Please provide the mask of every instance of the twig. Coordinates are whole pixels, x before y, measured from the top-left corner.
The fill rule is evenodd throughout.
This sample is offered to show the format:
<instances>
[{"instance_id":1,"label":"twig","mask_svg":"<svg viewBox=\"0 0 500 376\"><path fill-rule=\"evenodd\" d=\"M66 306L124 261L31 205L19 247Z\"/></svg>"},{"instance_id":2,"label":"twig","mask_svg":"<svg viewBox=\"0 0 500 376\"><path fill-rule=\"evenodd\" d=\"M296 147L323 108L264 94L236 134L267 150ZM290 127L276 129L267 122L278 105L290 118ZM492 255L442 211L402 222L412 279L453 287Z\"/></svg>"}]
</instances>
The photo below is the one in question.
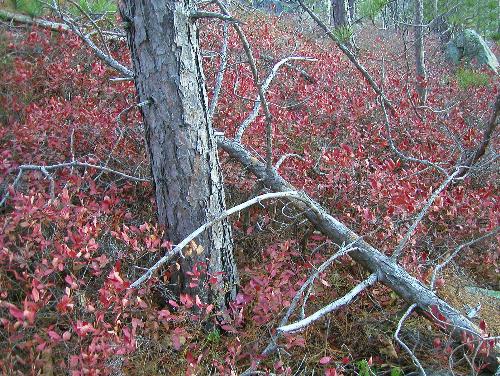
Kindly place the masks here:
<instances>
[{"instance_id":1,"label":"twig","mask_svg":"<svg viewBox=\"0 0 500 376\"><path fill-rule=\"evenodd\" d=\"M448 177L433 193L419 213L417 217L409 229L404 237L399 243L393 253L391 257L392 261L397 261L401 254L405 246L421 221L439 195L455 178L459 173L461 169L456 169L454 173L448 176Z\"/></svg>"},{"instance_id":2,"label":"twig","mask_svg":"<svg viewBox=\"0 0 500 376\"><path fill-rule=\"evenodd\" d=\"M13 183L14 188L17 185L24 172L30 170L34 171L38 171L44 174L51 182L50 192L53 199L54 193L54 181L48 171L71 167L69 168L78 167L91 168L100 170L117 175L123 178L139 182L150 182L150 180L148 179L132 176L119 171L114 170L110 168L103 166L96 165L83 162L73 161L71 162L67 162L51 165L46 166L38 165L30 165L28 164L17 167L18 173ZM4 205L9 196L10 196L8 190L0 202L0 207Z\"/></svg>"},{"instance_id":3,"label":"twig","mask_svg":"<svg viewBox=\"0 0 500 376\"><path fill-rule=\"evenodd\" d=\"M458 246L450 256L443 262L436 267L433 272L430 285L430 289L433 290L435 289L435 283L438 273L450 263L454 257L455 257L460 253L462 249L470 246L485 239L495 235L500 231L500 226L498 226L491 231L477 238L462 244Z\"/></svg>"},{"instance_id":4,"label":"twig","mask_svg":"<svg viewBox=\"0 0 500 376\"><path fill-rule=\"evenodd\" d=\"M343 247L317 268L295 294L285 314L279 323L279 327L283 327L287 324L289 319L295 310L302 295L308 286L312 284L317 276L321 273L338 258L347 254L354 249L353 246L356 241ZM269 343L261 354L261 358L266 357L277 349L277 341L284 333L277 331L275 335L272 335ZM251 375L259 364L261 360L257 360L250 368L243 372L241 376L247 375Z\"/></svg>"},{"instance_id":5,"label":"twig","mask_svg":"<svg viewBox=\"0 0 500 376\"><path fill-rule=\"evenodd\" d=\"M227 22L233 22L240 23L242 22L230 16L222 14L216 12L202 11L195 11L191 13L190 18L194 19L194 20L202 18L215 18L223 20Z\"/></svg>"},{"instance_id":6,"label":"twig","mask_svg":"<svg viewBox=\"0 0 500 376\"><path fill-rule=\"evenodd\" d=\"M446 170L435 163L431 162L432 161L417 158L407 155L400 151L395 145L391 132L391 128L388 114L385 106L385 102L381 100L381 105L383 110L386 130L388 135L389 146L394 153L401 158L409 162L414 162L426 165L434 168L446 176L449 176Z\"/></svg>"},{"instance_id":7,"label":"twig","mask_svg":"<svg viewBox=\"0 0 500 376\"><path fill-rule=\"evenodd\" d=\"M355 56L345 44L340 41L324 22L319 19L310 8L309 8L304 4L303 0L297 0L300 6L311 16L318 26L320 26L325 32L327 36L335 42L340 49L348 58L355 66L367 81L372 88L380 97L385 104L393 111L395 110L388 98L385 95L382 90L372 77L368 72L366 68L359 62Z\"/></svg>"},{"instance_id":8,"label":"twig","mask_svg":"<svg viewBox=\"0 0 500 376\"><path fill-rule=\"evenodd\" d=\"M297 158L301 160L303 160L305 159L301 156L297 154L293 153L287 153L280 157L280 158L276 164L275 164L274 168L276 171L279 170L280 167L283 162L288 158L293 157Z\"/></svg>"},{"instance_id":9,"label":"twig","mask_svg":"<svg viewBox=\"0 0 500 376\"><path fill-rule=\"evenodd\" d=\"M220 58L221 59L216 79L213 96L209 106L208 113L209 118L213 120L213 118L218 101L223 82L226 69L227 61L227 52L229 37L228 23L226 21L223 26L223 41L221 49Z\"/></svg>"},{"instance_id":10,"label":"twig","mask_svg":"<svg viewBox=\"0 0 500 376\"><path fill-rule=\"evenodd\" d=\"M277 331L284 333L288 333L295 332L304 328L331 312L348 304L358 295L368 287L372 285L377 281L377 276L375 272L366 279L357 285L348 293L341 298L338 299L307 317L301 320L291 324L279 327Z\"/></svg>"},{"instance_id":11,"label":"twig","mask_svg":"<svg viewBox=\"0 0 500 376\"><path fill-rule=\"evenodd\" d=\"M294 56L284 58L275 64L266 78L263 83L259 86L259 90L262 90L265 94L269 87L269 86L276 75L280 67L287 64L290 61L298 60L309 61L318 61L315 59L306 57ZM254 121L258 114L261 106L260 94L258 94L252 111L244 120L240 125L237 131L234 139L238 142L242 142L241 141L243 134L249 125Z\"/></svg>"},{"instance_id":12,"label":"twig","mask_svg":"<svg viewBox=\"0 0 500 376\"><path fill-rule=\"evenodd\" d=\"M394 338L399 344L408 354L417 368L418 368L421 376L426 376L426 373L418 359L413 353L409 347L399 338L399 334L401 330L402 326L404 322L409 316L417 306L417 304L412 304L405 313L399 321L396 330L394 334Z\"/></svg>"}]
</instances>

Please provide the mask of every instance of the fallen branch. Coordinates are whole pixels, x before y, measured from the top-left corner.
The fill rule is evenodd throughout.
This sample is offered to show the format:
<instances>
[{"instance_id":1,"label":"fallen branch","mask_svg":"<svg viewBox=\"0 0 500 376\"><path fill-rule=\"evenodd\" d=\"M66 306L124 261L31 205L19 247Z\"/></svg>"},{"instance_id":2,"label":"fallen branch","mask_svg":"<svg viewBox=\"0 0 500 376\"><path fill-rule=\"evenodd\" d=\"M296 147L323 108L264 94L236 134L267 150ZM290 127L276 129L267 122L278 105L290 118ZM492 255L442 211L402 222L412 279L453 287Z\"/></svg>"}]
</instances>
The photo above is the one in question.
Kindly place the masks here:
<instances>
[{"instance_id":1,"label":"fallen branch","mask_svg":"<svg viewBox=\"0 0 500 376\"><path fill-rule=\"evenodd\" d=\"M311 315L301 320L291 324L279 327L277 330L279 332L286 333L290 333L295 332L304 328L323 317L327 314L336 310L348 304L358 295L368 287L373 285L377 280L377 275L372 273L369 277L354 287L350 292L346 294L342 297L322 308Z\"/></svg>"},{"instance_id":2,"label":"fallen branch","mask_svg":"<svg viewBox=\"0 0 500 376\"><path fill-rule=\"evenodd\" d=\"M73 162L68 162L45 166L41 165L30 165L28 164L17 167L18 173L12 185L14 187L17 185L25 171L38 171L45 175L51 182L51 189L50 187L51 196L53 196L54 188L54 183L53 179L49 173L49 171L65 168L82 167L87 168L91 168L99 170L105 172L114 174L126 179L138 182L150 182L150 179L142 178L134 176L103 166L95 165L93 164L75 161L71 161ZM8 190L0 202L0 207L3 206L10 195Z\"/></svg>"},{"instance_id":3,"label":"fallen branch","mask_svg":"<svg viewBox=\"0 0 500 376\"><path fill-rule=\"evenodd\" d=\"M302 78L311 84L315 84L316 83L316 79L303 69L292 64L287 62L285 65L288 68L297 71ZM260 58L265 61L271 62L275 62L277 59L269 55L263 54L261 52Z\"/></svg>"},{"instance_id":4,"label":"fallen branch","mask_svg":"<svg viewBox=\"0 0 500 376\"><path fill-rule=\"evenodd\" d=\"M415 366L417 367L421 376L426 376L426 373L418 359L408 346L399 338L399 334L402 328L404 322L411 314L417 306L417 304L412 304L407 310L401 318L398 323L397 328L394 334L394 338L403 349L407 352Z\"/></svg>"},{"instance_id":5,"label":"fallen branch","mask_svg":"<svg viewBox=\"0 0 500 376\"><path fill-rule=\"evenodd\" d=\"M300 60L314 62L318 59L298 56L291 56L282 59L274 65L270 72L262 84L259 84L259 88L264 94L268 91L269 86L276 75L281 66L286 65L290 61ZM236 133L235 137L235 141L240 142L244 132L250 124L254 121L258 114L261 107L261 103L260 94L258 94L253 108L249 115L246 117L239 127Z\"/></svg>"},{"instance_id":6,"label":"fallen branch","mask_svg":"<svg viewBox=\"0 0 500 376\"><path fill-rule=\"evenodd\" d=\"M304 193L300 193L300 200L292 198L293 204L324 234L337 244L341 246L356 241L356 249L351 251L350 256L369 271L376 274L378 281L386 285L394 291L404 300L411 304L415 303L421 312L431 313L431 307L436 307L447 321L447 326L454 337L460 340L460 334L463 329L478 339L484 339L481 330L467 318L454 308L440 298L424 284L412 276L403 268L362 239L355 233L331 215L315 201ZM225 151L259 179L269 188L274 191L297 191L294 187L279 175L274 169L269 175L266 171L266 166L250 153L240 144L223 137L218 137L218 146ZM498 365L496 358L493 362ZM425 316L432 319L432 315Z\"/></svg>"},{"instance_id":7,"label":"fallen branch","mask_svg":"<svg viewBox=\"0 0 500 376\"><path fill-rule=\"evenodd\" d=\"M15 13L0 9L0 19L12 22L12 21L24 24L40 26L41 27L50 29L54 31L68 31L71 29L67 25L63 23L59 23L46 20L39 18L34 18L26 15Z\"/></svg>"},{"instance_id":8,"label":"fallen branch","mask_svg":"<svg viewBox=\"0 0 500 376\"><path fill-rule=\"evenodd\" d=\"M490 142L492 138L494 132L498 124L497 119L500 114L500 93L496 97L495 106L493 112L486 128L483 134L483 139L481 143L474 153L461 164L462 166L458 175L456 179L465 177L472 167L483 157Z\"/></svg>"}]
</instances>

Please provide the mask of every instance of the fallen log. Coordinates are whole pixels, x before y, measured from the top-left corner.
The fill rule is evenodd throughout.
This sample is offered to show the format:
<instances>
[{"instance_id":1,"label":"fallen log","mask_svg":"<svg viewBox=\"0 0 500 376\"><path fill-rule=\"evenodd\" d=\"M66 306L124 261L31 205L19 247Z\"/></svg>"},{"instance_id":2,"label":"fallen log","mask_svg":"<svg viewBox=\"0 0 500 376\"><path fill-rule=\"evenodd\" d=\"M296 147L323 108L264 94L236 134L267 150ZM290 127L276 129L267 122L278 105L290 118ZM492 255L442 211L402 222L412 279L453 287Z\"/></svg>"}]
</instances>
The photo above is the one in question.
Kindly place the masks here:
<instances>
[{"instance_id":1,"label":"fallen log","mask_svg":"<svg viewBox=\"0 0 500 376\"><path fill-rule=\"evenodd\" d=\"M440 298L431 290L421 282L412 276L402 267L365 241L358 235L327 212L321 205L304 193L301 193L300 200L289 199L297 209L304 212L309 221L326 236L340 246L355 243L357 248L349 253L350 257L370 272L377 274L377 280L390 288L408 303L415 303L422 314L444 328L460 342L464 331L480 342L485 340L482 330L458 311ZM218 146L236 160L246 169L258 178L265 186L274 191L299 191L273 170L269 175L265 164L261 162L240 144L222 136L217 138ZM500 363L499 350L496 346L494 350L486 359L495 370ZM434 316L437 311L444 319Z\"/></svg>"},{"instance_id":2,"label":"fallen log","mask_svg":"<svg viewBox=\"0 0 500 376\"><path fill-rule=\"evenodd\" d=\"M70 29L66 24L54 22L39 18L36 18L29 16L21 14L10 12L6 10L0 9L0 19L2 19L10 22L12 21L24 24L33 25L39 26L44 28L48 28L55 31L69 31Z\"/></svg>"}]
</instances>

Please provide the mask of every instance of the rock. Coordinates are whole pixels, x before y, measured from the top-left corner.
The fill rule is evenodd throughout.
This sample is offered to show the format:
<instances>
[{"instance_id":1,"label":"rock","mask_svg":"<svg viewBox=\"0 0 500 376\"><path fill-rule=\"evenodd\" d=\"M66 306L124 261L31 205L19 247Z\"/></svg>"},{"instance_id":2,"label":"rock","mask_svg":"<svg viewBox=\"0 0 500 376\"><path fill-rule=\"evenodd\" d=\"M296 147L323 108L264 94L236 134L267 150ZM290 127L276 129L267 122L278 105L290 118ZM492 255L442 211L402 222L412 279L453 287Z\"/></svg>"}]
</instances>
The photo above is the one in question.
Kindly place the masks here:
<instances>
[{"instance_id":1,"label":"rock","mask_svg":"<svg viewBox=\"0 0 500 376\"><path fill-rule=\"evenodd\" d=\"M496 57L481 36L475 31L470 29L466 29L449 42L446 47L446 52L449 60L456 64L463 60L470 63L475 63L478 65L487 65L496 73L498 73L499 63Z\"/></svg>"}]
</instances>

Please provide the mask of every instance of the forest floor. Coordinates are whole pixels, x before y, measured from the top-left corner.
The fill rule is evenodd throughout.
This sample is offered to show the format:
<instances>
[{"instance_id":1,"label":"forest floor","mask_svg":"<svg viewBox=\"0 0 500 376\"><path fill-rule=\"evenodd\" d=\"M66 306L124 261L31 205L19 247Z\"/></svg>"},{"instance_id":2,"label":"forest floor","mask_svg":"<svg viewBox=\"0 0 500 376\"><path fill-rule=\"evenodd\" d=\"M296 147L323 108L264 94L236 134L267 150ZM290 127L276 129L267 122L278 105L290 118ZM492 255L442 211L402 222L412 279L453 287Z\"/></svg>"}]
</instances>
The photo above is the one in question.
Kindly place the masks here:
<instances>
[{"instance_id":1,"label":"forest floor","mask_svg":"<svg viewBox=\"0 0 500 376\"><path fill-rule=\"evenodd\" d=\"M122 116L122 111L136 102L133 83L109 81L117 75L97 60L75 35L4 24L0 25L0 153L1 197L8 191L11 197L0 210L0 371L11 375L102 374L119 371L129 375L237 375L257 361L298 288L315 268L338 249L282 202L252 208L234 218L235 253L240 274L240 291L229 321L220 329L207 332L203 323L216 317L206 305L198 317L191 316L192 296L174 302L166 294L168 267L135 296L126 289L129 283L162 254L162 229L156 225L152 184L132 182L89 168L62 169L52 173L26 172L14 190L15 170L22 164L48 165L75 159L94 164L104 164L131 175L148 178L149 171L139 111L133 110ZM292 21L261 15L247 17L245 26L254 50L284 56L297 52L320 60L313 65L298 64L317 80L308 84L289 68L273 82L269 95L275 123L276 154L299 153L302 159L290 158L282 167L283 176L315 197L334 214L383 251L391 253L431 191L440 184L439 175L394 157L386 142L383 115L371 90L338 49L317 30L304 29ZM427 56L429 75L429 107L453 107L446 113L414 110L412 52L406 52L401 33L364 25L357 37L359 56L397 105L399 117L395 140L406 151L450 166L457 155L453 136L468 148L478 143L499 87L498 77L484 70L470 70L484 79L484 84L462 86L457 68L448 66L435 39L429 38ZM415 375L415 365L393 339L395 328L409 305L379 283L348 305L303 331L280 340L280 350L260 363L261 374L304 375ZM432 269L458 245L495 228L500 220L498 197L498 165L496 160L458 186L445 191L417 232L401 262L416 277L428 284ZM500 335L499 299L467 286L499 291L498 236L464 250L441 275L437 293L464 314L481 303L476 321L492 336ZM406 321L400 336L428 370L447 370L457 375L471 375L471 344L460 345L416 313ZM256 95L236 34L230 36L228 70L214 126L231 136L253 103L245 99ZM311 313L343 295L368 274L346 255L316 281L305 312ZM253 194L254 181L222 152L228 206L238 205ZM263 152L264 121L260 116L242 140L256 152ZM220 49L219 27L201 25L202 48L209 51ZM219 59L208 57L204 59L208 90L212 89ZM115 58L129 62L124 42L112 41L109 48ZM258 65L263 75L271 67L262 58Z\"/></svg>"}]
</instances>

